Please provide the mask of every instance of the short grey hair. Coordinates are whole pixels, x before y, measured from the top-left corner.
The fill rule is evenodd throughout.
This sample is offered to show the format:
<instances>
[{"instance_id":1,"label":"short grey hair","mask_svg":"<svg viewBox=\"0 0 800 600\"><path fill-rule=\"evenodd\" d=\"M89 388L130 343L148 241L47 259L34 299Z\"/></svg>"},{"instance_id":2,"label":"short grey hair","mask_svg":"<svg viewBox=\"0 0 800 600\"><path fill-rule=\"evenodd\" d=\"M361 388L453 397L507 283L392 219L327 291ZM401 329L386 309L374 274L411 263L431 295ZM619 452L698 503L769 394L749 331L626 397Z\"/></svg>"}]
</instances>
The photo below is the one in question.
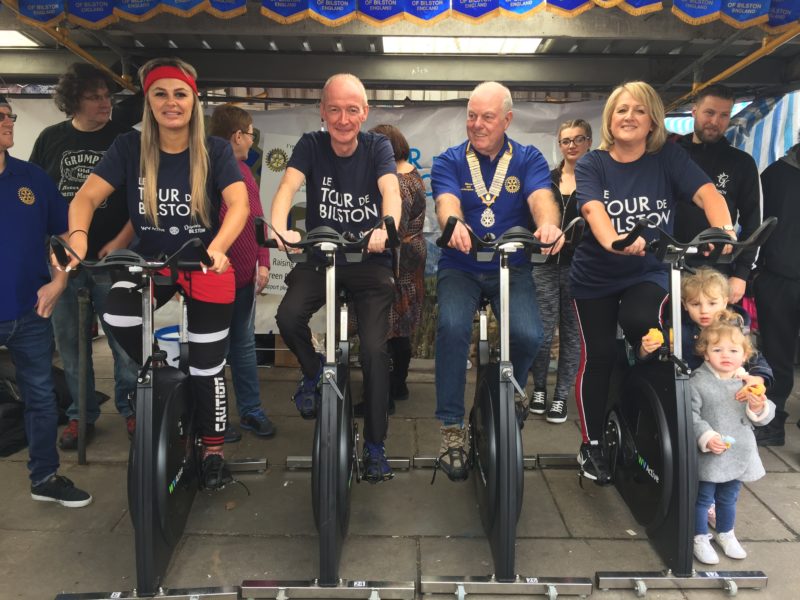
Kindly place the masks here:
<instances>
[{"instance_id":1,"label":"short grey hair","mask_svg":"<svg viewBox=\"0 0 800 600\"><path fill-rule=\"evenodd\" d=\"M486 91L501 91L503 95L502 100L502 109L504 113L510 112L513 108L513 101L511 93L509 89L501 83L494 81L486 81L477 85L470 94L470 100L478 93Z\"/></svg>"}]
</instances>

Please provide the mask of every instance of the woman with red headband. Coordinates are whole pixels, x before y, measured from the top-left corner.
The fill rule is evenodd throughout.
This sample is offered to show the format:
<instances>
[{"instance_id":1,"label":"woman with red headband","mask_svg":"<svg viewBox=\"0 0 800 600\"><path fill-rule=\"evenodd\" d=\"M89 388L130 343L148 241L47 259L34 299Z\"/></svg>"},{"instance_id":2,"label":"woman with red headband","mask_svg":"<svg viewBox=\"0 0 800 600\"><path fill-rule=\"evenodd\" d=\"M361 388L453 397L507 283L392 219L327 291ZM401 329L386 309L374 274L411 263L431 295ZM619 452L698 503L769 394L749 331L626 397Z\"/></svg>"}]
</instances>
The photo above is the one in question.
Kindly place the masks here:
<instances>
[{"instance_id":1,"label":"woman with red headband","mask_svg":"<svg viewBox=\"0 0 800 600\"><path fill-rule=\"evenodd\" d=\"M227 422L227 395L224 377L226 344L235 294L235 280L226 252L244 226L249 214L247 191L229 143L205 134L203 114L198 100L195 68L178 58L153 58L138 71L146 99L141 132L133 131L119 136L73 199L69 212L69 243L79 256L85 257L88 231L94 212L117 187L125 187L131 223L138 239L134 249L148 258L173 253L190 238L201 238L214 262L207 272L179 272L176 286L156 287L156 305L166 302L180 286L187 297L190 382L193 395L198 401L199 429L203 444L203 485L208 489L218 489L232 480L224 461L222 449ZM104 321L130 356L142 364L141 295L130 278L117 281L109 293ZM227 216L221 226L218 218L221 201L227 205ZM78 266L74 258L68 268Z\"/></svg>"}]
</instances>

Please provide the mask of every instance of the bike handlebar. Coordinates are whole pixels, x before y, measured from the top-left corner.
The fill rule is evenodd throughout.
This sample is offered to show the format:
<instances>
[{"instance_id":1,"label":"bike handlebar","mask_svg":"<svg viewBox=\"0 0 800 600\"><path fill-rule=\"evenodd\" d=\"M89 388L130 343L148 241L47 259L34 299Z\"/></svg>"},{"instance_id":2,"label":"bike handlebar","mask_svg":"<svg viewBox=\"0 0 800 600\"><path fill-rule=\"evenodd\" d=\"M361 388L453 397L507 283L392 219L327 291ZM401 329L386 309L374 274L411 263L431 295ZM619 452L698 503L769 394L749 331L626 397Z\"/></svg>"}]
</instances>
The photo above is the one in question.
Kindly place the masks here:
<instances>
[{"instance_id":1,"label":"bike handlebar","mask_svg":"<svg viewBox=\"0 0 800 600\"><path fill-rule=\"evenodd\" d=\"M558 241L544 243L534 236L532 232L525 227L517 226L510 228L495 239L482 239L461 219L455 216L450 216L447 221L441 235L434 243L441 248L447 248L457 223L462 222L466 227L472 243L470 252L479 262L487 262L492 260L496 252L508 253L504 246L508 244L519 248L523 248L532 263L541 263L546 261L549 255L542 254L541 250L553 247ZM566 226L559 238L564 237L570 244L581 238L585 221L582 217L577 217Z\"/></svg>"},{"instance_id":2,"label":"bike handlebar","mask_svg":"<svg viewBox=\"0 0 800 600\"><path fill-rule=\"evenodd\" d=\"M198 238L192 238L187 241L173 254L161 260L150 260L129 249L119 249L96 261L89 261L80 258L67 242L59 236L51 236L50 245L57 260L63 267L69 264L69 254L78 259L80 266L91 269L126 269L134 267L153 272L166 268L172 267L178 270L189 271L198 271L213 265L213 260L208 254L204 243ZM190 252L199 256L199 260L185 260L181 257Z\"/></svg>"},{"instance_id":3,"label":"bike handlebar","mask_svg":"<svg viewBox=\"0 0 800 600\"><path fill-rule=\"evenodd\" d=\"M324 226L317 227L306 233L306 237L298 242L289 242L282 237L277 232L262 216L255 219L256 237L259 245L270 248L278 248L278 239L283 243L285 248L294 248L302 250L302 254L294 253L286 253L292 262L307 262L309 251L324 244L331 244L337 248L343 250L346 262L351 263L363 261L372 233L383 224L387 233L386 248L391 249L397 248L400 244L395 222L392 216L386 216L381 219L381 223L366 231L360 239L349 239L347 233L342 234L330 227ZM265 227L273 232L277 239L267 239Z\"/></svg>"},{"instance_id":4,"label":"bike handlebar","mask_svg":"<svg viewBox=\"0 0 800 600\"><path fill-rule=\"evenodd\" d=\"M772 232L777 223L777 217L769 217L745 240L734 240L721 228L712 227L702 231L689 242L679 242L661 227L645 219L640 219L623 239L612 242L612 248L620 250L630 245L647 228L655 229L659 234L657 238L648 242L645 247L646 251L654 253L661 262L672 262L688 254L700 254L711 249L705 260L710 264L718 263L722 264L731 263L745 250L763 245ZM733 251L728 254L721 254L726 244L733 247Z\"/></svg>"}]
</instances>

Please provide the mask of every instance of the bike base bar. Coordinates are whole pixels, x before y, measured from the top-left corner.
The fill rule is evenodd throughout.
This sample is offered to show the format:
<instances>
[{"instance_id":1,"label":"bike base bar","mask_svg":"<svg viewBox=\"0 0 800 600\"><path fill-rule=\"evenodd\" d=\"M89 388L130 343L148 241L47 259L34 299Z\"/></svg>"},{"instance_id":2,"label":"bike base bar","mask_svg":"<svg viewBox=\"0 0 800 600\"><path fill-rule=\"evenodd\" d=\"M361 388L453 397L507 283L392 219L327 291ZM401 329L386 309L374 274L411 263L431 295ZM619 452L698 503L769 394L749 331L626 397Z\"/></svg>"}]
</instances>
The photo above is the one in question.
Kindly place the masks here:
<instances>
[{"instance_id":1,"label":"bike base bar","mask_svg":"<svg viewBox=\"0 0 800 600\"><path fill-rule=\"evenodd\" d=\"M643 597L648 589L720 589L728 591L729 595L734 595L738 588L747 589L762 589L767 586L768 578L763 571L696 571L692 577L677 577L668 571L660 572L619 572L609 571L596 573L596 585L600 590L617 589L627 589L636 591L637 597Z\"/></svg>"},{"instance_id":2,"label":"bike base bar","mask_svg":"<svg viewBox=\"0 0 800 600\"><path fill-rule=\"evenodd\" d=\"M285 468L288 470L308 470L312 469L312 458L309 456L287 456ZM390 467L394 470L409 470L411 467L411 459L407 458L389 457L388 456L387 461Z\"/></svg>"},{"instance_id":3,"label":"bike base bar","mask_svg":"<svg viewBox=\"0 0 800 600\"><path fill-rule=\"evenodd\" d=\"M537 460L537 468L542 469L569 469L578 470L579 466L576 459L577 452L570 454L562 454L558 453L548 454L538 454L536 458Z\"/></svg>"},{"instance_id":4,"label":"bike base bar","mask_svg":"<svg viewBox=\"0 0 800 600\"><path fill-rule=\"evenodd\" d=\"M454 595L458 598L463 598L470 594L526 595L548 595L553 598L562 595L589 596L593 590L592 580L588 578L556 577L528 577L517 575L516 580L512 582L499 582L493 576L475 577L430 577L422 576L420 582L420 591L424 594L445 594Z\"/></svg>"},{"instance_id":5,"label":"bike base bar","mask_svg":"<svg viewBox=\"0 0 800 600\"><path fill-rule=\"evenodd\" d=\"M236 600L241 597L239 593L239 587L227 586L223 587L188 588L182 589L162 589L155 598L159 600ZM55 600L117 600L140 599L144 597L137 595L136 590L128 591L81 593L62 593L56 596Z\"/></svg>"},{"instance_id":6,"label":"bike base bar","mask_svg":"<svg viewBox=\"0 0 800 600\"><path fill-rule=\"evenodd\" d=\"M240 458L242 459L225 460L226 464L231 473L258 473L265 472L269 466L268 458Z\"/></svg>"},{"instance_id":7,"label":"bike base bar","mask_svg":"<svg viewBox=\"0 0 800 600\"><path fill-rule=\"evenodd\" d=\"M434 456L414 456L412 459L412 465L414 469L430 469L434 468L438 458ZM523 459L523 469L530 470L537 468L538 462L537 456L525 456ZM572 456L574 465L577 465L574 455Z\"/></svg>"},{"instance_id":8,"label":"bike base bar","mask_svg":"<svg viewBox=\"0 0 800 600\"><path fill-rule=\"evenodd\" d=\"M278 600L285 600L297 598L316 599L333 599L338 598L376 600L413 600L415 596L415 582L401 582L350 580L342 579L337 587L320 587L315 580L307 581L247 580L241 583L241 599L274 598Z\"/></svg>"}]
</instances>

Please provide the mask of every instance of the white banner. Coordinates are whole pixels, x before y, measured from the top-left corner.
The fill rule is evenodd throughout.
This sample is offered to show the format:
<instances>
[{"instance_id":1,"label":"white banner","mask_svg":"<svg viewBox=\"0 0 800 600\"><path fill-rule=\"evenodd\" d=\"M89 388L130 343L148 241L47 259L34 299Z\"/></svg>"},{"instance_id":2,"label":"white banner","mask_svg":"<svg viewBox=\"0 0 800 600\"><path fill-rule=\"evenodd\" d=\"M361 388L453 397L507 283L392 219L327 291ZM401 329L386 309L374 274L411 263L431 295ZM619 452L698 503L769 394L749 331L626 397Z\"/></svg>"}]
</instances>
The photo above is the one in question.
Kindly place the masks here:
<instances>
[{"instance_id":1,"label":"white banner","mask_svg":"<svg viewBox=\"0 0 800 600\"><path fill-rule=\"evenodd\" d=\"M411 148L410 162L416 166L426 184L430 198L429 176L433 158L449 147L463 142L466 138L466 108L462 106L413 108L371 108L364 130L385 123L398 127L406 137ZM254 128L259 131L259 144L263 152L260 189L265 214L269 220L271 202L295 143L303 132L320 129L320 115L317 106L300 108L253 112ZM603 102L582 102L567 104L519 103L514 108L514 116L508 135L522 144L532 144L540 149L550 164L555 165L561 158L556 141L556 133L559 125L565 121L580 118L589 121L594 130L594 146L598 142ZM282 281L291 266L283 253L273 252L271 275L267 293L281 295L284 289ZM291 215L292 227L304 231L305 200L304 189L294 199ZM431 241L438 230L435 217L434 204L431 197L427 211L425 229Z\"/></svg>"}]
</instances>

